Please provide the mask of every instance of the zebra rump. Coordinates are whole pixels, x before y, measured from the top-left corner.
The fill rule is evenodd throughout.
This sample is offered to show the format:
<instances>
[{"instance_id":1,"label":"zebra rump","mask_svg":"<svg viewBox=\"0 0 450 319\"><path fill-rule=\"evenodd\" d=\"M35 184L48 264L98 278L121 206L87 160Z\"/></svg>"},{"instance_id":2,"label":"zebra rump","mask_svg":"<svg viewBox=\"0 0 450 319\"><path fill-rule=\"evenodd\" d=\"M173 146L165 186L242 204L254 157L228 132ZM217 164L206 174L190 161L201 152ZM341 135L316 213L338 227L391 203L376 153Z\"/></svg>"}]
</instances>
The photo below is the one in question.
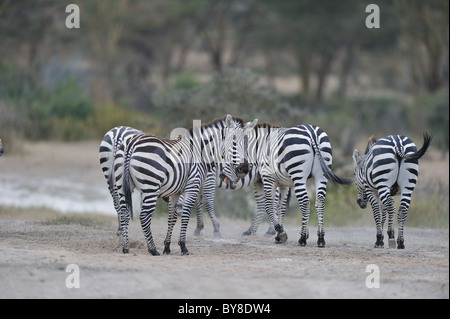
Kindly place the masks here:
<instances>
[{"instance_id":1,"label":"zebra rump","mask_svg":"<svg viewBox=\"0 0 450 319\"><path fill-rule=\"evenodd\" d=\"M305 125L305 126L311 134L311 140L313 141L312 145L315 152L318 155L323 173L327 179L337 184L344 185L350 185L354 182L350 179L340 177L331 171L330 167L328 166L323 157L320 150L316 139L312 137L315 135L315 134L312 127L308 125Z\"/></svg>"}]
</instances>

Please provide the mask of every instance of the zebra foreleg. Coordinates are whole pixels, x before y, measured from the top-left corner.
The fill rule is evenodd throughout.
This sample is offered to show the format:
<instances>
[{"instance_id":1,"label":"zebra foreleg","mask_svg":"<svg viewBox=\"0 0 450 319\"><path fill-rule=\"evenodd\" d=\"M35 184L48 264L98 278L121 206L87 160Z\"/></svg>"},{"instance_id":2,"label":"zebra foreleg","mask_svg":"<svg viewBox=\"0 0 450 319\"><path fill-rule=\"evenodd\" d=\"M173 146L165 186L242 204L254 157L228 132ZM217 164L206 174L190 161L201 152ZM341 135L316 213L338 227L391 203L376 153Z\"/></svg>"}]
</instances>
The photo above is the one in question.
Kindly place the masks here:
<instances>
[{"instance_id":1,"label":"zebra foreleg","mask_svg":"<svg viewBox=\"0 0 450 319\"><path fill-rule=\"evenodd\" d=\"M394 202L391 196L391 206L389 210L388 208L388 229L387 231L389 244L389 248L396 248L395 233L393 225L394 216L395 212Z\"/></svg>"},{"instance_id":2,"label":"zebra foreleg","mask_svg":"<svg viewBox=\"0 0 450 319\"><path fill-rule=\"evenodd\" d=\"M277 214L274 211L274 202L275 192L276 188L272 179L265 178L267 179L263 179L264 183L265 207L265 209L271 220L274 225L275 230L277 234L275 238L275 244L284 244L288 238L287 234L284 230L282 225L279 221Z\"/></svg>"},{"instance_id":3,"label":"zebra foreleg","mask_svg":"<svg viewBox=\"0 0 450 319\"><path fill-rule=\"evenodd\" d=\"M387 216L388 218L388 232L389 248L396 248L395 242L393 226L393 217L395 212L394 201L390 194L390 188L385 188L379 189L380 199L382 204L381 206L382 210L381 231L383 230L384 224Z\"/></svg>"},{"instance_id":4,"label":"zebra foreleg","mask_svg":"<svg viewBox=\"0 0 450 319\"><path fill-rule=\"evenodd\" d=\"M214 230L213 233L214 237L221 237L220 229L220 225L216 217L214 209L214 202L216 187L215 183L216 183L215 175L212 175L215 177L212 180L214 183L210 185L203 186L203 203L210 218L213 225Z\"/></svg>"},{"instance_id":5,"label":"zebra foreleg","mask_svg":"<svg viewBox=\"0 0 450 319\"><path fill-rule=\"evenodd\" d=\"M246 236L255 234L262 219L265 213L266 213L265 208L265 200L264 193L263 184L257 181L254 185L254 195L257 207L256 214L250 226L242 235ZM271 227L273 232L269 233L270 227L266 235L267 237L277 234L271 221Z\"/></svg>"},{"instance_id":6,"label":"zebra foreleg","mask_svg":"<svg viewBox=\"0 0 450 319\"><path fill-rule=\"evenodd\" d=\"M373 212L374 219L376 224L377 232L376 237L375 248L383 248L384 246L384 240L383 242L384 237L382 228L382 220L379 202L378 203L378 198L373 194L370 192L367 196L367 197L371 204Z\"/></svg>"},{"instance_id":7,"label":"zebra foreleg","mask_svg":"<svg viewBox=\"0 0 450 319\"><path fill-rule=\"evenodd\" d=\"M204 228L204 224L202 208L202 200L201 196L199 196L196 201L194 209L195 209L197 218L197 226L194 232L194 236L200 236L201 232Z\"/></svg>"},{"instance_id":8,"label":"zebra foreleg","mask_svg":"<svg viewBox=\"0 0 450 319\"><path fill-rule=\"evenodd\" d=\"M191 210L197 199L199 195L199 188L193 190L189 192L185 192L185 199L183 205L183 211L181 221L180 239L178 243L180 247L182 255L189 255L189 251L186 247L186 232L190 216Z\"/></svg>"},{"instance_id":9,"label":"zebra foreleg","mask_svg":"<svg viewBox=\"0 0 450 319\"><path fill-rule=\"evenodd\" d=\"M163 254L170 254L170 250L171 238L173 230L173 228L177 220L177 215L176 206L178 202L179 197L177 196L173 196L169 198L168 209L169 214L168 215L168 228L166 237L164 241L164 249Z\"/></svg>"}]
</instances>

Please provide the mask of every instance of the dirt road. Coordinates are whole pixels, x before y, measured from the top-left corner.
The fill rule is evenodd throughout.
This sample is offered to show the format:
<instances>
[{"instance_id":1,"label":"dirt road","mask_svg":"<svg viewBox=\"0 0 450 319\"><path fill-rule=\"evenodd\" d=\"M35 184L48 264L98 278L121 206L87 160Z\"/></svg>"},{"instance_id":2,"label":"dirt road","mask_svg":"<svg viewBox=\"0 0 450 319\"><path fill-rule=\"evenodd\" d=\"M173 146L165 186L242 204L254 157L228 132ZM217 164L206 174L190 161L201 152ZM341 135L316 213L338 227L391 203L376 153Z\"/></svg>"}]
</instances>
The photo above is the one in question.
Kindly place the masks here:
<instances>
[{"instance_id":1,"label":"dirt road","mask_svg":"<svg viewBox=\"0 0 450 319\"><path fill-rule=\"evenodd\" d=\"M154 257L147 253L144 239L138 221L132 224L130 254L121 254L120 240L115 233L115 222L99 227L82 226L77 224L61 225L49 225L40 221L7 219L0 219L0 298L227 298L394 298L449 298L449 230L406 229L406 250L372 248L374 240L374 229L370 227L344 228L328 228L326 233L327 247L316 248L314 231L306 247L300 247L297 243L299 231L295 228L287 228L289 239L285 245L275 245L273 239L259 235L248 237L240 236L248 224L222 220L222 238L216 238L205 229L201 237L189 236L187 244L191 254L183 257L176 243L172 244L172 254ZM161 253L166 226L166 220L158 219L153 224L156 239ZM66 267L72 264L78 265L80 288L67 288L66 280L77 273L72 269ZM367 288L376 283L375 274L379 269L379 288Z\"/></svg>"}]
</instances>

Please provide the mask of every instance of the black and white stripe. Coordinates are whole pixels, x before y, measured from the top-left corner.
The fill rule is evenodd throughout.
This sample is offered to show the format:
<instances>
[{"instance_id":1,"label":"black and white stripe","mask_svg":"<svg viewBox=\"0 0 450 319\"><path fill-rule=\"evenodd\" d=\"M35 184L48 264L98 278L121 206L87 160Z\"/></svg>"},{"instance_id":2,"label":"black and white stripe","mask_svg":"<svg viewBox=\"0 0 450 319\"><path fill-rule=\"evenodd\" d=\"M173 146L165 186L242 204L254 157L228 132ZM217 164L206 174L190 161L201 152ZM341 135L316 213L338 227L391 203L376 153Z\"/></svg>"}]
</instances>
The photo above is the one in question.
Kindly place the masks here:
<instances>
[{"instance_id":1,"label":"black and white stripe","mask_svg":"<svg viewBox=\"0 0 450 319\"><path fill-rule=\"evenodd\" d=\"M250 163L257 165L263 183L264 193L264 204L265 210L270 217L275 226L277 243L283 243L287 240L287 236L280 221L274 212L274 202L277 186L280 192L280 198L286 198L289 188L292 187L299 204L302 215L302 225L299 245L304 246L309 235L308 225L310 209L310 203L306 188L307 179L313 176L315 183L316 197L315 206L318 217L318 239L317 243L319 247L324 247L325 243L324 237L325 233L323 226L323 215L325 208L326 186L329 179L336 183L348 185L352 183L351 180L340 178L331 171L332 159L331 145L327 134L317 126L304 125L288 128L275 128L266 125L261 127L257 127L248 134L249 144L248 156ZM227 162L228 170L232 169ZM283 205L284 200L278 205Z\"/></svg>"},{"instance_id":2,"label":"black and white stripe","mask_svg":"<svg viewBox=\"0 0 450 319\"><path fill-rule=\"evenodd\" d=\"M149 252L153 255L158 255L151 231L151 219L158 197L169 197L169 222L167 234L164 244L164 253L170 253L170 244L173 227L177 218L175 207L180 195L184 193L182 213L181 230L179 242L182 254L189 254L186 245L186 231L191 209L195 204L207 173L216 165L224 160L234 164L241 175L248 172L248 164L246 168L246 155L244 151L244 142L247 130L251 126L244 126L243 128L228 115L225 119L218 120L190 130L188 134L177 140L168 140L145 134L136 135L127 145L120 148L115 157L114 165L116 169L116 185L120 199L121 221L123 226L124 253L129 251L127 228L129 217L129 212L132 212L131 203L131 192L135 187L141 194L141 207L140 220L147 242ZM225 121L226 128L221 128L220 121Z\"/></svg>"},{"instance_id":3,"label":"black and white stripe","mask_svg":"<svg viewBox=\"0 0 450 319\"><path fill-rule=\"evenodd\" d=\"M250 235L255 234L260 224L265 213L264 204L264 193L262 185L262 181L256 165L249 168L249 173L243 178L236 183L224 183L219 177L220 172L223 170L223 166L221 162L218 166L208 173L202 188L202 196L199 197L194 208L197 218L197 226L194 232L194 236L199 236L201 231L204 227L202 211L203 205L211 219L213 226L213 234L217 237L221 236L220 231L220 226L215 213L215 199L216 189L239 191L246 188L253 187L257 210L251 225L242 235ZM276 234L272 222L266 233L266 236L270 236ZM177 206L177 210L180 211L182 207L183 195L181 195ZM278 203L279 194L277 189L276 199L275 203ZM280 212L279 213L279 219L285 214ZM286 204L282 207L286 208Z\"/></svg>"},{"instance_id":4,"label":"black and white stripe","mask_svg":"<svg viewBox=\"0 0 450 319\"><path fill-rule=\"evenodd\" d=\"M355 183L358 189L357 203L362 208L366 208L369 201L371 204L377 229L375 248L384 246L383 226L387 215L388 219L388 227L389 247L395 247L395 240L393 224L395 205L392 196L400 192L401 198L397 216L398 222L398 229L397 248L404 249L404 224L411 201L411 196L417 182L419 170L418 161L425 153L431 142L431 136L424 132L424 140L422 148L419 150L409 137L398 135L390 135L377 140L372 138L369 142L364 155L360 157L358 150L354 149L353 160L357 165L354 171L355 175Z\"/></svg>"},{"instance_id":5,"label":"black and white stripe","mask_svg":"<svg viewBox=\"0 0 450 319\"><path fill-rule=\"evenodd\" d=\"M134 137L143 133L141 130L126 126L117 126L108 131L104 136L99 147L99 158L101 169L107 181L108 188L113 200L114 207L118 215L119 226L118 227L118 234L121 234L121 226L119 197L115 188L114 159L117 152L122 145L123 144L127 145L128 142Z\"/></svg>"}]
</instances>

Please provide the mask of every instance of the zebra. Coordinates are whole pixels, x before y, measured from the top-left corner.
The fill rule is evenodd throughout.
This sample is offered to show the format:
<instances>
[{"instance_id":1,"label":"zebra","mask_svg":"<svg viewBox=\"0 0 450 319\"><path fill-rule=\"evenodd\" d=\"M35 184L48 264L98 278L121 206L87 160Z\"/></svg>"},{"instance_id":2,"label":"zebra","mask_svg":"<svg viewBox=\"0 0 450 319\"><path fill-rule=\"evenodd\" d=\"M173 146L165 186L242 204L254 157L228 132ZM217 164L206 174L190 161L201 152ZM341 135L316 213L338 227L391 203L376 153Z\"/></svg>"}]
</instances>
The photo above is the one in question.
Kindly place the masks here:
<instances>
[{"instance_id":1,"label":"zebra","mask_svg":"<svg viewBox=\"0 0 450 319\"><path fill-rule=\"evenodd\" d=\"M274 212L274 199L277 186L280 192L280 198L284 198L292 186L302 214L302 224L299 242L300 246L305 246L309 235L308 225L310 209L310 203L306 189L306 182L309 177L313 177L315 182L316 199L315 206L318 217L318 239L317 244L320 248L325 246L325 233L323 225L323 215L325 208L326 186L328 180L344 185L350 185L352 180L339 177L331 171L332 159L332 150L328 136L319 126L303 125L287 128L273 128L267 125L260 128L256 128L248 133L248 154L249 161L257 165L263 183L265 211L269 216L277 233L275 243L283 243L287 241L287 235L283 228L282 224ZM222 177L234 178L234 172L238 169L226 162Z\"/></svg>"},{"instance_id":2,"label":"zebra","mask_svg":"<svg viewBox=\"0 0 450 319\"><path fill-rule=\"evenodd\" d=\"M1 157L4 152L4 149L1 138L0 141L0 155Z\"/></svg>"},{"instance_id":3,"label":"zebra","mask_svg":"<svg viewBox=\"0 0 450 319\"><path fill-rule=\"evenodd\" d=\"M113 200L113 204L118 216L118 228L117 233L118 235L122 232L121 226L119 197L116 188L115 190L114 163L114 159L117 152L122 144L127 144L130 140L138 135L143 133L143 131L127 126L116 126L105 133L105 134L100 144L99 151L99 156L100 166L107 181L108 188Z\"/></svg>"},{"instance_id":4,"label":"zebra","mask_svg":"<svg viewBox=\"0 0 450 319\"><path fill-rule=\"evenodd\" d=\"M257 206L257 212L250 227L241 235L250 235L255 234L262 219L265 213L264 206L264 193L262 187L262 182L256 166L251 167L247 175L236 183L225 183L219 178L219 174L223 169L223 164L219 162L218 166L209 172L202 187L202 193L194 207L197 215L197 226L194 232L194 236L199 236L201 231L204 227L203 217L202 213L203 203L211 219L214 228L213 235L220 238L220 225L216 217L214 209L214 202L216 189L239 190L250 187L254 187L254 194ZM177 212L181 211L184 197L182 194L176 206ZM266 236L270 236L276 233L272 223L266 233ZM276 200L275 203L278 202L279 193L277 188Z\"/></svg>"},{"instance_id":5,"label":"zebra","mask_svg":"<svg viewBox=\"0 0 450 319\"><path fill-rule=\"evenodd\" d=\"M164 243L164 254L169 254L172 231L177 218L175 207L180 195L184 193L185 198L183 203L179 244L183 256L189 254L186 244L186 231L191 209L195 203L206 175L209 170L223 160L232 162L237 172L237 177L231 180L235 182L248 173L248 161L244 149L247 131L254 127L258 119L242 127L228 114L225 119L220 119L190 130L186 135L177 140L169 140L146 134L140 134L133 138L127 145L123 144L116 154L114 161L116 184L120 200L120 215L122 228L123 246L123 252L127 253L129 249L128 240L128 225L130 213L132 209L131 193L134 188L141 192L141 206L140 221L147 242L148 250L152 255L159 255L155 245L151 231L151 219L158 197L169 197L168 207L169 213L167 234ZM224 129L220 122L225 123Z\"/></svg>"},{"instance_id":6,"label":"zebra","mask_svg":"<svg viewBox=\"0 0 450 319\"><path fill-rule=\"evenodd\" d=\"M122 234L122 229L120 220L120 207L118 194L115 188L114 167L114 158L116 153L122 144L126 144L133 138L140 134L144 133L143 131L127 126L116 126L105 133L99 148L99 156L100 166L107 181L108 189L113 199L113 204L118 216L118 226L117 235ZM233 117L234 120L243 125L243 120L237 117ZM162 198L167 202L168 202L168 198ZM201 213L201 210L197 210L197 214ZM216 220L212 220L214 221L218 224Z\"/></svg>"},{"instance_id":7,"label":"zebra","mask_svg":"<svg viewBox=\"0 0 450 319\"><path fill-rule=\"evenodd\" d=\"M357 204L363 209L367 207L367 202L371 203L377 230L375 248L384 248L383 228L387 213L388 219L388 226L389 248L395 248L395 237L393 225L395 206L392 196L400 192L401 198L397 216L398 224L397 249L404 249L404 225L411 200L412 193L417 182L419 169L418 161L426 152L433 138L427 133L423 133L423 146L419 150L410 138L400 135L390 135L376 140L372 137L369 141L364 155L360 156L356 148L353 153L353 160L356 164L354 171L356 188L358 189Z\"/></svg>"}]
</instances>

